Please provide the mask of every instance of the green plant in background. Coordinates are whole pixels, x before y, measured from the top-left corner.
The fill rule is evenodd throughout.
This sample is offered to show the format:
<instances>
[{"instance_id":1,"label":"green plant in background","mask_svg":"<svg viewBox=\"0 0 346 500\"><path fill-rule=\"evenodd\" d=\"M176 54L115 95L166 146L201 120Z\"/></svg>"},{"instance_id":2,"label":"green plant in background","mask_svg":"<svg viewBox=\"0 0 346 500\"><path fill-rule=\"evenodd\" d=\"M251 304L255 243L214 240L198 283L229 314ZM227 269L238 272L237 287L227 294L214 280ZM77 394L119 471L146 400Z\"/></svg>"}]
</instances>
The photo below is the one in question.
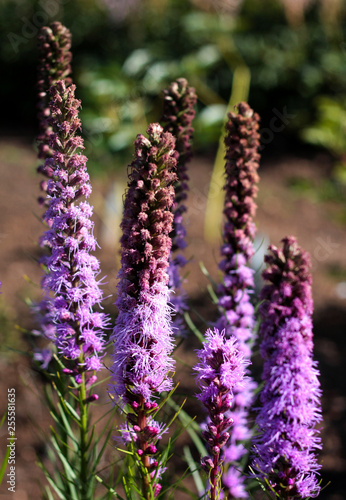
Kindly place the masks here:
<instances>
[{"instance_id":1,"label":"green plant in background","mask_svg":"<svg viewBox=\"0 0 346 500\"><path fill-rule=\"evenodd\" d=\"M336 181L346 187L346 99L328 97L323 95L316 100L316 107L318 116L315 122L310 126L304 129L301 134L305 141L325 148L333 154L335 163L334 166L333 175Z\"/></svg>"},{"instance_id":2,"label":"green plant in background","mask_svg":"<svg viewBox=\"0 0 346 500\"><path fill-rule=\"evenodd\" d=\"M282 2L278 0L266 0L267 9L260 0L245 0L234 12L223 8L223 2L172 0L161 2L154 0L133 1L116 9L106 0L64 2L48 12L40 2L5 0L0 7L0 30L4 35L5 42L0 49L0 57L4 71L19 76L11 85L3 88L6 95L16 92L19 114L23 113L22 123L29 123L24 114L33 117L34 109L27 104L32 101L27 91L15 87L24 71L33 80L32 70L35 39L41 20L58 18L68 25L74 37L74 79L77 83L83 103L82 119L93 171L98 171L114 165L114 152L119 165L129 158L131 138L139 130L143 132L149 123L158 118L161 105L159 93L171 81L184 75L199 94L201 112L196 122L196 151L203 151L212 148L218 139L230 94L240 68L249 68L251 75L250 104L261 114L263 128L271 120L273 107L281 111L286 107L295 117L284 132L298 136L301 128L309 126L316 113L316 96L323 95L343 100L345 95L344 82L346 78L345 53L345 24L346 6L338 0L312 2L299 23L288 23ZM4 79L1 84L8 85Z\"/></svg>"},{"instance_id":3,"label":"green plant in background","mask_svg":"<svg viewBox=\"0 0 346 500\"><path fill-rule=\"evenodd\" d=\"M16 327L15 323L16 323L13 312L10 308L5 302L4 298L0 296L0 342L4 349L0 356L6 359L11 359L17 354L15 353L21 352L22 344L22 340L20 332L20 329Z\"/></svg>"},{"instance_id":4,"label":"green plant in background","mask_svg":"<svg viewBox=\"0 0 346 500\"><path fill-rule=\"evenodd\" d=\"M219 141L218 149L215 160L208 194L207 205L205 220L204 235L206 240L213 241L219 236L219 229L222 217L222 208L224 201L222 196L218 196L223 182L224 168L224 160L226 152L224 141L225 137L225 126L223 126ZM238 102L247 101L250 87L250 70L244 65L239 65L234 71L232 91L224 119L224 125L226 124L229 114Z\"/></svg>"}]
</instances>

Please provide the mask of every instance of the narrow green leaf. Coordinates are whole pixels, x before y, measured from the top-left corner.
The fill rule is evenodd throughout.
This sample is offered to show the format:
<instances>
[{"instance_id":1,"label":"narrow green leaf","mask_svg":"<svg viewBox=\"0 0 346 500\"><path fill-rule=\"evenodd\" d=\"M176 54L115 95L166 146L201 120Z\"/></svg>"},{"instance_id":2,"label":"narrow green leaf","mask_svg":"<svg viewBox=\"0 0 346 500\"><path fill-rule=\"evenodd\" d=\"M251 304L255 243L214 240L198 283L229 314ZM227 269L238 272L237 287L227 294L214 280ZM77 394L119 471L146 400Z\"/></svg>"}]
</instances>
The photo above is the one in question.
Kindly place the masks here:
<instances>
[{"instance_id":1,"label":"narrow green leaf","mask_svg":"<svg viewBox=\"0 0 346 500\"><path fill-rule=\"evenodd\" d=\"M69 412L73 419L80 425L80 417L70 404L66 400L62 398L61 400L63 405L64 405Z\"/></svg>"},{"instance_id":2,"label":"narrow green leaf","mask_svg":"<svg viewBox=\"0 0 346 500\"><path fill-rule=\"evenodd\" d=\"M168 498L175 498L172 496L177 489L184 492L189 494L194 500L198 500L198 495L193 494L188 488L186 488L182 485L181 484L184 479L189 475L189 470L187 469L180 478L175 480L173 486L170 484L166 489L162 491L160 497L166 498L166 492L171 491Z\"/></svg>"},{"instance_id":3,"label":"narrow green leaf","mask_svg":"<svg viewBox=\"0 0 346 500\"><path fill-rule=\"evenodd\" d=\"M185 312L184 314L184 318L187 324L190 329L198 339L201 343L205 342L205 339L203 335L197 328L193 322L188 312Z\"/></svg>"},{"instance_id":4,"label":"narrow green leaf","mask_svg":"<svg viewBox=\"0 0 346 500\"><path fill-rule=\"evenodd\" d=\"M75 436L69 422L67 417L62 406L59 401L57 405L60 412L61 417L63 425L63 428L70 439L76 444L78 443L78 439ZM74 449L77 450L77 447Z\"/></svg>"},{"instance_id":5,"label":"narrow green leaf","mask_svg":"<svg viewBox=\"0 0 346 500\"><path fill-rule=\"evenodd\" d=\"M2 427L6 419L7 415L7 410L6 410L1 420L0 424L0 428Z\"/></svg>"},{"instance_id":6,"label":"narrow green leaf","mask_svg":"<svg viewBox=\"0 0 346 500\"><path fill-rule=\"evenodd\" d=\"M93 442L95 435L95 426L93 425L91 429L90 436L89 434L89 439L87 441L86 446L86 450L88 450ZM94 443L94 446L96 446L96 443Z\"/></svg>"},{"instance_id":7,"label":"narrow green leaf","mask_svg":"<svg viewBox=\"0 0 346 500\"><path fill-rule=\"evenodd\" d=\"M61 500L66 500L65 497L65 496L56 485L54 481L51 477L46 476L46 478L49 483L53 489L58 495Z\"/></svg>"},{"instance_id":8,"label":"narrow green leaf","mask_svg":"<svg viewBox=\"0 0 346 500\"><path fill-rule=\"evenodd\" d=\"M1 464L0 471L0 486L7 468L9 455L10 455L10 447L8 447L7 446L5 455ZM13 440L10 440L9 444L12 444Z\"/></svg>"},{"instance_id":9,"label":"narrow green leaf","mask_svg":"<svg viewBox=\"0 0 346 500\"><path fill-rule=\"evenodd\" d=\"M206 487L203 482L201 477L197 466L192 456L190 448L188 446L184 446L183 450L184 454L184 456L189 467L195 484L200 496L202 493L200 492L205 492L206 488Z\"/></svg>"},{"instance_id":10,"label":"narrow green leaf","mask_svg":"<svg viewBox=\"0 0 346 500\"><path fill-rule=\"evenodd\" d=\"M114 413L115 415L116 411L116 409L117 408L113 407L111 408L104 414L95 421L94 424L95 425L104 419L109 413ZM109 418L113 419L114 415L113 415Z\"/></svg>"},{"instance_id":11,"label":"narrow green leaf","mask_svg":"<svg viewBox=\"0 0 346 500\"><path fill-rule=\"evenodd\" d=\"M103 455L105 449L113 432L113 429L111 428L108 433L104 442L94 462L93 466L93 470L96 471L96 467L97 467Z\"/></svg>"},{"instance_id":12,"label":"narrow green leaf","mask_svg":"<svg viewBox=\"0 0 346 500\"><path fill-rule=\"evenodd\" d=\"M216 293L215 292L214 288L209 284L207 285L207 289L212 300L214 304L218 304L219 300L219 299Z\"/></svg>"},{"instance_id":13,"label":"narrow green leaf","mask_svg":"<svg viewBox=\"0 0 346 500\"><path fill-rule=\"evenodd\" d=\"M75 471L72 468L70 464L66 458L59 445L59 442L56 436L54 436L56 435L52 436L52 443L63 466L68 479L72 481L77 479L77 475Z\"/></svg>"},{"instance_id":14,"label":"narrow green leaf","mask_svg":"<svg viewBox=\"0 0 346 500\"><path fill-rule=\"evenodd\" d=\"M211 283L214 288L217 288L217 284L212 278L209 272L206 267L202 261L200 261L199 264L200 268L202 272L207 278L210 283Z\"/></svg>"},{"instance_id":15,"label":"narrow green leaf","mask_svg":"<svg viewBox=\"0 0 346 500\"><path fill-rule=\"evenodd\" d=\"M182 408L179 414L179 418L182 423L186 429L195 445L199 453L203 456L207 455L207 451L204 445L197 432L200 432L200 426L196 423L194 421ZM178 407L174 401L171 400L167 403L174 408Z\"/></svg>"},{"instance_id":16,"label":"narrow green leaf","mask_svg":"<svg viewBox=\"0 0 346 500\"><path fill-rule=\"evenodd\" d=\"M38 461L37 463L38 465L43 471L47 480L53 489L58 495L61 500L65 500L64 491L64 490L58 487L56 483L52 478L46 467L44 465L42 461Z\"/></svg>"},{"instance_id":17,"label":"narrow green leaf","mask_svg":"<svg viewBox=\"0 0 346 500\"><path fill-rule=\"evenodd\" d=\"M123 482L124 490L126 495L126 499L128 500L132 500L132 497L131 490L128 485L126 481L126 477L124 475L123 478Z\"/></svg>"},{"instance_id":18,"label":"narrow green leaf","mask_svg":"<svg viewBox=\"0 0 346 500\"><path fill-rule=\"evenodd\" d=\"M48 486L47 487L46 485L45 492L47 496L47 500L54 500L54 498L51 491Z\"/></svg>"},{"instance_id":19,"label":"narrow green leaf","mask_svg":"<svg viewBox=\"0 0 346 500\"><path fill-rule=\"evenodd\" d=\"M75 453L75 450L69 446L67 442L63 440L62 436L59 436L53 427L52 426L50 427L51 433L51 438L53 441L53 435L56 440L57 443L61 443L58 445L59 447L59 448L64 455L64 456L67 455L61 447L60 448L60 444L64 446L65 449L67 450L67 449Z\"/></svg>"},{"instance_id":20,"label":"narrow green leaf","mask_svg":"<svg viewBox=\"0 0 346 500\"><path fill-rule=\"evenodd\" d=\"M102 478L97 475L95 475L95 479L107 489L109 493L110 493L117 498L121 500L124 500L115 490L106 483L105 482Z\"/></svg>"}]
</instances>

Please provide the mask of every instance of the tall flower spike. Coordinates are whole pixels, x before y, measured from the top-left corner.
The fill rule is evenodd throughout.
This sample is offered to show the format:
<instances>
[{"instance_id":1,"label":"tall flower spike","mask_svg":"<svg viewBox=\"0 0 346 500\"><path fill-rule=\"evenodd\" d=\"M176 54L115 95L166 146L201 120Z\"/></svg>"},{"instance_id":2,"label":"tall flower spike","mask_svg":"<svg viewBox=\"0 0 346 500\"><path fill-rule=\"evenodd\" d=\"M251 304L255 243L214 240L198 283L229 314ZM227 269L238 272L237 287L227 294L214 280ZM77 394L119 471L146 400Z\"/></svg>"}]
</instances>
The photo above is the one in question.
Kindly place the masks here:
<instances>
[{"instance_id":1,"label":"tall flower spike","mask_svg":"<svg viewBox=\"0 0 346 500\"><path fill-rule=\"evenodd\" d=\"M170 374L174 369L174 362L171 357L173 342L167 271L171 246L170 233L172 229L173 216L171 209L174 198L174 189L173 185L176 180L175 140L171 134L164 131L159 124L151 124L147 130L148 139L139 134L135 143L135 157L131 165L122 223L123 235L121 239L122 254L118 288L119 294L116 304L119 312L112 337L114 342L113 365L111 370L113 374L110 391L119 407L129 404L133 411L128 414L129 429L145 468L150 471L149 455L157 452L154 443L157 438L157 423L154 424L155 432L149 429L150 412L158 405L154 400L162 392L172 389L172 380Z\"/></svg>"},{"instance_id":2,"label":"tall flower spike","mask_svg":"<svg viewBox=\"0 0 346 500\"><path fill-rule=\"evenodd\" d=\"M269 282L262 290L260 311L262 319L260 328L261 354L264 360L264 365L262 378L265 384L260 396L261 407L257 417L258 434L254 441L254 452L253 469L259 478L267 480L280 498L287 499L301 499L318 496L320 489L316 475L321 466L317 462L315 451L321 447L321 440L315 426L321 419L319 372L313 357L313 344L312 321L313 304L311 290L310 260L308 254L299 247L294 237L288 237L283 240L283 249L273 246L269 247L270 252L266 257L267 268L263 273L263 277Z\"/></svg>"},{"instance_id":3,"label":"tall flower spike","mask_svg":"<svg viewBox=\"0 0 346 500\"><path fill-rule=\"evenodd\" d=\"M186 265L186 258L180 253L186 246L186 230L183 223L183 215L186 211L186 207L184 203L187 197L188 186L187 163L192 159L192 151L191 144L193 132L191 125L195 115L194 106L196 105L197 99L194 88L188 86L187 80L183 78L179 78L171 84L168 88L164 90L164 107L161 122L164 126L164 130L172 133L176 140L177 176L177 180L175 184L175 199L172 209L174 216L173 228L171 236L172 240L172 245L170 261L168 272L169 276L169 287L173 292L171 301L175 310L174 325L176 335L182 335L184 328L183 314L187 308L186 301L186 297L182 289L182 278L179 271Z\"/></svg>"},{"instance_id":4,"label":"tall flower spike","mask_svg":"<svg viewBox=\"0 0 346 500\"><path fill-rule=\"evenodd\" d=\"M242 354L237 348L237 342L234 336L227 339L224 330L220 333L217 329L213 331L209 329L206 333L206 341L202 349L197 352L200 363L193 368L197 373L196 380L201 392L197 396L207 409L209 418L209 422L202 435L208 444L210 455L202 459L202 466L209 473L210 489L210 499L219 498L221 467L224 458L223 453L223 448L227 443L231 435L230 428L234 420L229 416L229 410L233 407L235 389L241 387L244 377L246 363Z\"/></svg>"},{"instance_id":5,"label":"tall flower spike","mask_svg":"<svg viewBox=\"0 0 346 500\"><path fill-rule=\"evenodd\" d=\"M71 72L71 64L72 55L70 51L71 45L71 35L68 29L58 22L52 22L49 27L43 27L40 31L38 38L39 64L38 71L38 95L39 99L38 104L39 131L38 140L38 157L44 160L54 154L49 144L49 137L52 131L49 121L50 117L49 101L50 99L49 90L52 85L59 80L64 80L67 87L73 82L69 76ZM44 166L40 166L39 171L49 177L51 173L50 169L46 170Z\"/></svg>"},{"instance_id":6,"label":"tall flower spike","mask_svg":"<svg viewBox=\"0 0 346 500\"><path fill-rule=\"evenodd\" d=\"M50 124L49 91L50 87L59 80L64 80L66 85L70 85L72 81L70 77L72 55L70 51L71 43L71 35L68 29L58 22L52 22L49 27L42 27L39 34L38 39L39 64L38 69L38 81L37 85L38 93L38 108L39 134L37 139L38 149L38 159L45 160L51 157L53 153L49 143L52 132L52 128ZM48 296L39 303L34 305L32 310L35 315L40 326L38 330L33 330L33 334L45 337L46 339L53 340L56 334L55 330L54 319L55 314L53 302ZM41 362L42 368L47 368L51 357L47 348L42 351L38 350L35 352L34 359ZM38 198L39 204L47 209L49 205L49 198L47 194L48 179L40 181L40 188L44 195ZM41 164L37 170L47 178L51 178L53 174L53 168Z\"/></svg>"},{"instance_id":7,"label":"tall flower spike","mask_svg":"<svg viewBox=\"0 0 346 500\"><path fill-rule=\"evenodd\" d=\"M50 135L50 146L53 152L52 157L45 160L45 167L52 170L52 176L48 183L47 192L49 199L49 206L44 216L48 228L41 240L41 245L50 249L49 255L43 258L42 264L48 269L42 281L43 289L48 293L53 292L55 296L51 305L51 312L54 316L55 332L54 338L59 354L71 361L72 371L79 381L81 372L100 370L105 341L103 331L107 323L107 318L105 314L93 311L94 306L101 303L102 295L96 276L99 272L99 261L89 253L95 250L96 241L93 235L92 208L86 201L76 202L81 197L89 197L91 190L86 165L87 158L79 152L83 147L83 139L77 134L81 124L78 116L79 100L75 99L75 86L66 87L64 81L58 81L50 90L51 100L49 106L52 131Z\"/></svg>"},{"instance_id":8,"label":"tall flower spike","mask_svg":"<svg viewBox=\"0 0 346 500\"><path fill-rule=\"evenodd\" d=\"M255 324L254 309L249 297L254 292L254 282L253 271L250 267L250 260L253 255L253 242L255 234L255 226L253 220L256 210L255 198L257 194L259 156L258 152L259 142L259 116L245 103L239 103L238 114L230 113L226 128L225 147L226 145L225 168L226 180L224 188L225 192L223 243L221 250L222 260L218 266L224 274L223 283L218 286L218 303L221 315L215 326L220 330L224 330L227 338L233 336L237 339L239 348L246 359L250 359ZM248 425L248 412L252 402L255 384L247 372L248 377L244 386L235 392L235 403L231 414L234 421L232 435L226 446L223 479L223 484L228 490L228 498L247 498L244 488L243 476L238 472L241 468L240 461L247 452L243 442L250 439L251 435Z\"/></svg>"}]
</instances>

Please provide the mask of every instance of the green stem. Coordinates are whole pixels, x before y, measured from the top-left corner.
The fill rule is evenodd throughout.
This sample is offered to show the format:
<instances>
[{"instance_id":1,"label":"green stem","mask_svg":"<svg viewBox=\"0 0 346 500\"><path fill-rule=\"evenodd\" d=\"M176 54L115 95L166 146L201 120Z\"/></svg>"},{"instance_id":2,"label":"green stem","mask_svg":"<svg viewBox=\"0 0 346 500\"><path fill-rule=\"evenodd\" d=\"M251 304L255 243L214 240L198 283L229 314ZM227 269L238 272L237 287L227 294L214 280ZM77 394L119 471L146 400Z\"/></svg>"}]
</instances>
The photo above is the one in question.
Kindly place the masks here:
<instances>
[{"instance_id":1,"label":"green stem","mask_svg":"<svg viewBox=\"0 0 346 500\"><path fill-rule=\"evenodd\" d=\"M80 490L81 496L80 500L88 500L88 484L90 480L88 477L88 469L87 446L88 418L87 410L86 395L85 372L81 373L82 381L79 390L80 423ZM81 348L81 352L79 360L81 365L85 364L84 363L84 355Z\"/></svg>"},{"instance_id":2,"label":"green stem","mask_svg":"<svg viewBox=\"0 0 346 500\"><path fill-rule=\"evenodd\" d=\"M142 478L142 493L143 497L147 500L151 500L151 497L149 483L149 457L144 454L141 458L142 463L145 471ZM146 428L147 423L147 419L145 410L140 410L138 414L138 426L142 429ZM140 439L139 441L139 445L141 449L145 450L147 446L147 442ZM141 401L141 406L144 406L144 397Z\"/></svg>"},{"instance_id":3,"label":"green stem","mask_svg":"<svg viewBox=\"0 0 346 500\"><path fill-rule=\"evenodd\" d=\"M211 471L211 477L210 481L211 485L211 500L215 500L216 499L217 489L217 484L219 473L219 455L221 454L218 454L214 456L214 467Z\"/></svg>"}]
</instances>

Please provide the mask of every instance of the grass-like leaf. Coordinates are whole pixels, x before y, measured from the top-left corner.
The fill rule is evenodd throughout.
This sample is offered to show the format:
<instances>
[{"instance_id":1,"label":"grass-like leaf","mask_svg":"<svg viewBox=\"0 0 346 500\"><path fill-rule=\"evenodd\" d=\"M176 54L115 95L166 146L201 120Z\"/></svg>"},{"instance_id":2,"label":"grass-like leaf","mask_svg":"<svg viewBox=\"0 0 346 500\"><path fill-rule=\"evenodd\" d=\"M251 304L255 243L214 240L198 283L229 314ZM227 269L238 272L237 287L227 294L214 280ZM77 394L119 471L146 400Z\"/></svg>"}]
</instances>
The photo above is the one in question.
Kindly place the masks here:
<instances>
[{"instance_id":1,"label":"grass-like leaf","mask_svg":"<svg viewBox=\"0 0 346 500\"><path fill-rule=\"evenodd\" d=\"M96 481L103 485L108 491L107 496L103 497L106 498L104 499L114 497L119 499L120 500L124 500L118 493L103 480L100 476L96 475L95 476ZM108 496L109 492L111 495L111 497Z\"/></svg>"},{"instance_id":2,"label":"grass-like leaf","mask_svg":"<svg viewBox=\"0 0 346 500\"><path fill-rule=\"evenodd\" d=\"M192 456L190 448L188 446L184 446L183 450L185 459L190 469L197 490L200 496L204 492L206 488L205 484L204 484L199 471L200 469L197 465Z\"/></svg>"},{"instance_id":3,"label":"grass-like leaf","mask_svg":"<svg viewBox=\"0 0 346 500\"><path fill-rule=\"evenodd\" d=\"M219 300L219 299L213 287L209 284L208 283L207 288L208 292L214 304L218 304Z\"/></svg>"},{"instance_id":4,"label":"grass-like leaf","mask_svg":"<svg viewBox=\"0 0 346 500\"><path fill-rule=\"evenodd\" d=\"M199 434L201 430L199 426L182 408L179 413L179 419L183 425L186 429L195 445L199 453L203 456L207 455L207 451L203 443L198 434ZM175 409L179 406L173 401L171 400L167 403Z\"/></svg>"},{"instance_id":5,"label":"grass-like leaf","mask_svg":"<svg viewBox=\"0 0 346 500\"><path fill-rule=\"evenodd\" d=\"M200 268L202 272L207 278L211 285L215 288L217 288L217 284L213 279L210 274L203 262L200 261L199 264Z\"/></svg>"},{"instance_id":6,"label":"grass-like leaf","mask_svg":"<svg viewBox=\"0 0 346 500\"><path fill-rule=\"evenodd\" d=\"M51 491L48 486L46 486L45 491L46 496L46 500L55 500Z\"/></svg>"},{"instance_id":7,"label":"grass-like leaf","mask_svg":"<svg viewBox=\"0 0 346 500\"><path fill-rule=\"evenodd\" d=\"M76 481L78 476L77 476L76 472L69 463L60 447L58 437L54 434L52 437L52 443L55 450L64 468L67 478L72 481Z\"/></svg>"},{"instance_id":8,"label":"grass-like leaf","mask_svg":"<svg viewBox=\"0 0 346 500\"><path fill-rule=\"evenodd\" d=\"M48 482L52 488L57 494L61 500L65 500L66 495L64 495L64 490L58 487L57 482L51 476L47 469L44 465L42 461L38 461L38 465L42 470L43 471Z\"/></svg>"},{"instance_id":9,"label":"grass-like leaf","mask_svg":"<svg viewBox=\"0 0 346 500\"><path fill-rule=\"evenodd\" d=\"M203 335L200 331L195 325L192 320L190 314L187 312L184 313L184 318L188 326L192 332L198 339L202 344L205 340L204 336Z\"/></svg>"}]
</instances>

